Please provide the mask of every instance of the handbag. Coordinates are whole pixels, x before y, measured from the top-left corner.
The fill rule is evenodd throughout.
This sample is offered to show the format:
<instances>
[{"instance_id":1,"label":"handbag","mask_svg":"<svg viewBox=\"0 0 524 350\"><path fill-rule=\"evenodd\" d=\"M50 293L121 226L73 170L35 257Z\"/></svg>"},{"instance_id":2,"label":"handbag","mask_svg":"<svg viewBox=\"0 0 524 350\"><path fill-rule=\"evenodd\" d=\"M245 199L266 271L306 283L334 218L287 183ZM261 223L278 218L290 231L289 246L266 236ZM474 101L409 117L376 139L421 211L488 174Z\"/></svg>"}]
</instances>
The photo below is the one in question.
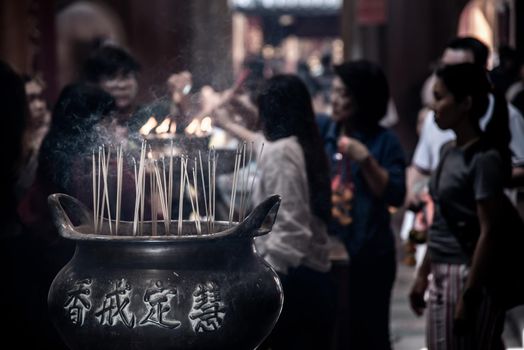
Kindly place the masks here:
<instances>
[{"instance_id":1,"label":"handbag","mask_svg":"<svg viewBox=\"0 0 524 350\"><path fill-rule=\"evenodd\" d=\"M491 246L493 250L487 265L486 285L487 289L494 298L504 309L508 310L519 305L524 305L524 222L517 210L505 195L500 212L504 215L499 219L502 229L494 235Z\"/></svg>"}]
</instances>

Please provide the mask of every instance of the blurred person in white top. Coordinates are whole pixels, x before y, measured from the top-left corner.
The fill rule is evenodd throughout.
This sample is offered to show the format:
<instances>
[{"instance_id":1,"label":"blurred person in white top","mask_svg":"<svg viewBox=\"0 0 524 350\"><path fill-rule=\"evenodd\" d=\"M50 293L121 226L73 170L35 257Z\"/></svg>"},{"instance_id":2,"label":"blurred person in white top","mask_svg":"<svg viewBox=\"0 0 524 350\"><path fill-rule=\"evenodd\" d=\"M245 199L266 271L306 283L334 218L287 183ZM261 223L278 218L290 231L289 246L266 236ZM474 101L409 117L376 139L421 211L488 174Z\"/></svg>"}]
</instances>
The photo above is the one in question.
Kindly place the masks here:
<instances>
[{"instance_id":1,"label":"blurred person in white top","mask_svg":"<svg viewBox=\"0 0 524 350\"><path fill-rule=\"evenodd\" d=\"M441 130L435 122L434 112L430 110L424 119L418 142L414 154L411 165L408 169L407 180L408 194L406 200L407 207L417 207L421 200L417 189L422 188L421 183L427 183L430 174L438 165L440 158L440 150L443 144L454 139L456 135L450 130ZM477 39L470 37L456 37L449 42L441 57L441 64L446 65L465 63L474 63L486 67L489 54L487 46ZM512 153L512 185L517 186L524 184L524 119L520 112L510 104L508 104L509 116L508 121L511 134L510 149ZM479 122L481 129L485 127L492 116L494 104L494 96L490 94L487 108ZM435 79L433 74L424 85L432 88Z\"/></svg>"}]
</instances>

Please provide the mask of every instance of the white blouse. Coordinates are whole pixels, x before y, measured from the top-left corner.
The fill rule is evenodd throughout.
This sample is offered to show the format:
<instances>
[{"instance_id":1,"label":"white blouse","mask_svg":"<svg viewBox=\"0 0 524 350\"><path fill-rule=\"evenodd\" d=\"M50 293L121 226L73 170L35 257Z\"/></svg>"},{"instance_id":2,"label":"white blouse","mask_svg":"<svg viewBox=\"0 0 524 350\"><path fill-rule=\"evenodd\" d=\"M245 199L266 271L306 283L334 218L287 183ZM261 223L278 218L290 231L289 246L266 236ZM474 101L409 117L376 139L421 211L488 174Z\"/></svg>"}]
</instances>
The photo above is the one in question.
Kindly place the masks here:
<instances>
[{"instance_id":1,"label":"white blouse","mask_svg":"<svg viewBox=\"0 0 524 350\"><path fill-rule=\"evenodd\" d=\"M302 148L294 136L285 138L272 142L264 140L262 136L255 143L260 144L264 141L264 149L258 165L259 171L252 198L254 207L269 196L273 194L279 194L282 199L275 223L270 233L264 236L257 237L255 241L258 252L280 273L286 273L290 267L296 267L303 265L315 270L323 272L328 272L331 266L328 254L328 238L326 226L323 221L313 214L311 210L305 160Z\"/></svg>"}]
</instances>

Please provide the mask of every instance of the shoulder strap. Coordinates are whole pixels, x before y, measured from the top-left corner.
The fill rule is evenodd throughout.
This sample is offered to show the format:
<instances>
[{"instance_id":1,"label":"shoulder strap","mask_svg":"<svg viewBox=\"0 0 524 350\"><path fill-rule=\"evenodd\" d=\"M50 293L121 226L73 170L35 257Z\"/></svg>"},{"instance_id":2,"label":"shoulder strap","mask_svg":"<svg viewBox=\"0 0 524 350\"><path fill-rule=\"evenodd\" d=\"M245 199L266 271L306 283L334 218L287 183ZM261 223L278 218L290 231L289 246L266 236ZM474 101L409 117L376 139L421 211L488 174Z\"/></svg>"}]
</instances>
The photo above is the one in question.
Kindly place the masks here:
<instances>
[{"instance_id":1,"label":"shoulder strap","mask_svg":"<svg viewBox=\"0 0 524 350\"><path fill-rule=\"evenodd\" d=\"M446 158L450 152L452 148L448 142L447 144L443 145L442 148L439 162L436 170L435 171L435 182L434 187L436 191L434 192L438 192L439 184L443 166L444 163Z\"/></svg>"}]
</instances>

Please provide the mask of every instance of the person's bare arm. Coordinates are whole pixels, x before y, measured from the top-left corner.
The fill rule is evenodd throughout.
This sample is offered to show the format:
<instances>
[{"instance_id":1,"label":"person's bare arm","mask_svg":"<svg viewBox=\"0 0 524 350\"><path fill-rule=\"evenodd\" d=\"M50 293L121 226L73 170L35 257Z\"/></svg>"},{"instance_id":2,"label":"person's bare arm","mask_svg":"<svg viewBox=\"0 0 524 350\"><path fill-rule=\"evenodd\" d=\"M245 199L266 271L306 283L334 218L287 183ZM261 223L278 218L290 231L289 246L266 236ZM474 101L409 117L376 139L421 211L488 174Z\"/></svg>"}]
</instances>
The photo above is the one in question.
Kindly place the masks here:
<instances>
[{"instance_id":1,"label":"person's bare arm","mask_svg":"<svg viewBox=\"0 0 524 350\"><path fill-rule=\"evenodd\" d=\"M338 142L338 148L340 152L347 155L352 160L360 163L363 172L364 178L373 194L378 197L382 196L388 183L389 175L387 171L381 166L379 164L370 153L366 146L359 141L353 138L345 136L341 136Z\"/></svg>"},{"instance_id":2,"label":"person's bare arm","mask_svg":"<svg viewBox=\"0 0 524 350\"><path fill-rule=\"evenodd\" d=\"M421 265L417 271L416 277L413 283L409 296L410 305L414 313L418 316L422 315L426 305L424 298L425 293L428 286L428 278L430 274L431 270L431 265L430 258L428 252L426 252L423 261Z\"/></svg>"},{"instance_id":3,"label":"person's bare arm","mask_svg":"<svg viewBox=\"0 0 524 350\"><path fill-rule=\"evenodd\" d=\"M378 197L382 196L385 190L389 180L389 175L387 171L381 166L379 164L371 154L366 158L360 162L364 177L364 178L374 195Z\"/></svg>"},{"instance_id":4,"label":"person's bare arm","mask_svg":"<svg viewBox=\"0 0 524 350\"><path fill-rule=\"evenodd\" d=\"M246 94L235 94L228 102L228 108L233 112L241 117L243 125L245 125L249 128L256 128L258 119L258 113L257 108L250 100L249 96Z\"/></svg>"},{"instance_id":5,"label":"person's bare arm","mask_svg":"<svg viewBox=\"0 0 524 350\"><path fill-rule=\"evenodd\" d=\"M214 110L213 115L215 121L218 126L222 128L236 137L245 141L250 142L255 141L259 137L259 133L250 130L234 122L229 112L226 108L219 108Z\"/></svg>"}]
</instances>

